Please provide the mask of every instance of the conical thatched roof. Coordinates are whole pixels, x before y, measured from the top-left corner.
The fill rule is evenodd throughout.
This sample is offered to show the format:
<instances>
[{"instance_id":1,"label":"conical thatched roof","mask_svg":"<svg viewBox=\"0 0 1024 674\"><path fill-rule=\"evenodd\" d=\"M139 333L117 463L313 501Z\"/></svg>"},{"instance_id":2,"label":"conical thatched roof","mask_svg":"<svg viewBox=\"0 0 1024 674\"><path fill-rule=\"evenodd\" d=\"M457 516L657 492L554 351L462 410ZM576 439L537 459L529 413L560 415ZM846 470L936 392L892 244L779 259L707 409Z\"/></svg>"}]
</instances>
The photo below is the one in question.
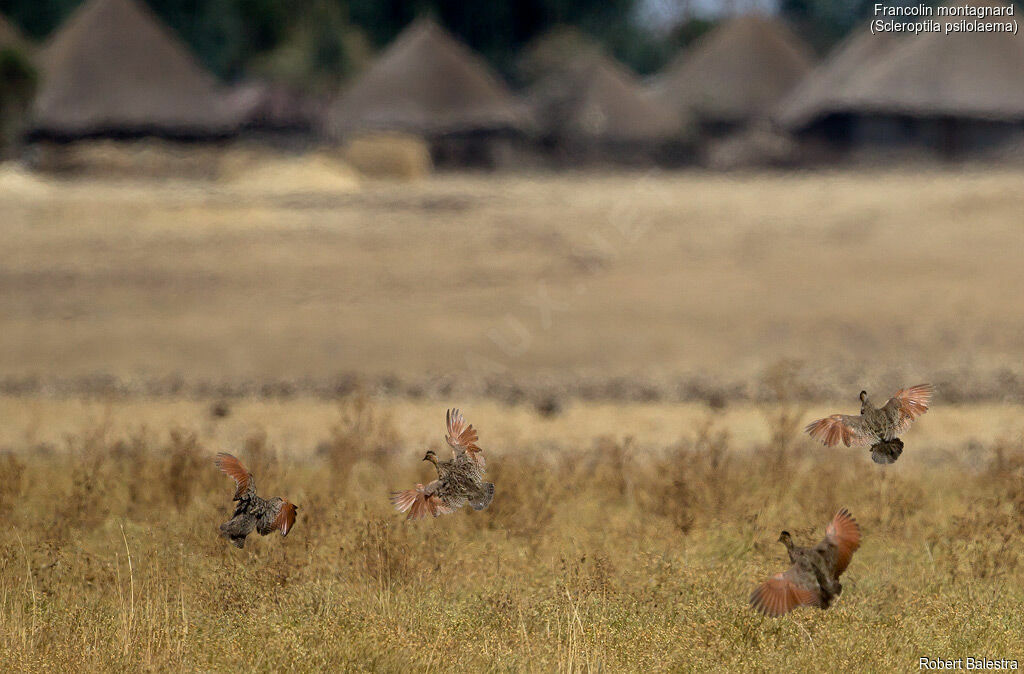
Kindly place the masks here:
<instances>
[{"instance_id":1,"label":"conical thatched roof","mask_svg":"<svg viewBox=\"0 0 1024 674\"><path fill-rule=\"evenodd\" d=\"M599 42L577 27L566 25L556 25L534 39L522 49L516 60L517 75L526 83L535 84L545 77L562 71L570 63L581 58L593 56L602 53L602 48Z\"/></svg>"},{"instance_id":2,"label":"conical thatched roof","mask_svg":"<svg viewBox=\"0 0 1024 674\"><path fill-rule=\"evenodd\" d=\"M842 106L850 82L870 67L872 63L883 58L900 43L900 36L891 32L880 32L873 34L867 26L855 31L839 44L830 54L827 59L814 70L789 94L784 98L776 112L775 118L785 127L794 130L802 128Z\"/></svg>"},{"instance_id":3,"label":"conical thatched roof","mask_svg":"<svg viewBox=\"0 0 1024 674\"><path fill-rule=\"evenodd\" d=\"M529 96L536 118L542 120L545 134L567 140L589 140L619 142L653 142L671 139L680 135L683 127L679 114L653 98L627 68L605 55L599 53L581 57L558 72L548 75L534 87Z\"/></svg>"},{"instance_id":4,"label":"conical thatched roof","mask_svg":"<svg viewBox=\"0 0 1024 674\"><path fill-rule=\"evenodd\" d=\"M1009 32L955 32L947 34L942 31L922 33L902 39L884 58L871 60L870 65L851 78L843 88L842 94L832 107L837 111L929 117L945 116L1008 121L1024 120L1024 39ZM967 18L986 23L1001 23L1016 17ZM1005 3L983 1L968 3L975 6L1006 7ZM935 17L941 23L962 21L962 18ZM951 3L963 7L963 2Z\"/></svg>"},{"instance_id":5,"label":"conical thatched roof","mask_svg":"<svg viewBox=\"0 0 1024 674\"><path fill-rule=\"evenodd\" d=\"M49 40L39 57L43 81L34 106L34 131L38 134L69 136L152 133L163 135L209 136L229 133L240 124L243 112L234 108L212 75L202 68L183 43L138 0L87 0Z\"/></svg>"},{"instance_id":6,"label":"conical thatched roof","mask_svg":"<svg viewBox=\"0 0 1024 674\"><path fill-rule=\"evenodd\" d=\"M376 61L341 97L332 107L328 122L329 130L337 135L366 129L405 131L430 136L452 133L521 129L526 125L525 110L485 62L433 21L422 19L413 23L384 51Z\"/></svg>"},{"instance_id":7,"label":"conical thatched roof","mask_svg":"<svg viewBox=\"0 0 1024 674\"><path fill-rule=\"evenodd\" d=\"M812 66L811 52L780 20L754 14L731 18L715 28L679 57L657 81L654 94L662 101L680 111L690 111L701 121L712 122L738 123L768 115L777 102L809 72Z\"/></svg>"}]
</instances>

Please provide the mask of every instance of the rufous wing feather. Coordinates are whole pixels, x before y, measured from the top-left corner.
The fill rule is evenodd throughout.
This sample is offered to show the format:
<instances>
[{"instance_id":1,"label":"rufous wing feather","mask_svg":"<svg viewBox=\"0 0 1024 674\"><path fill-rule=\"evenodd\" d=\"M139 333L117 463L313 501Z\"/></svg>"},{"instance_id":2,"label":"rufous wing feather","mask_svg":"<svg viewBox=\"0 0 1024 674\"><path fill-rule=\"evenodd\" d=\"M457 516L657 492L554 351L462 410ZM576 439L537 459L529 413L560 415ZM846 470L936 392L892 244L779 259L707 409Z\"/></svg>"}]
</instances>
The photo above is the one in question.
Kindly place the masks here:
<instances>
[{"instance_id":1,"label":"rufous wing feather","mask_svg":"<svg viewBox=\"0 0 1024 674\"><path fill-rule=\"evenodd\" d=\"M215 464L222 472L232 478L236 484L235 500L240 499L254 489L254 481L250 473L245 468L237 458L230 454L222 452L216 455Z\"/></svg>"},{"instance_id":2,"label":"rufous wing feather","mask_svg":"<svg viewBox=\"0 0 1024 674\"><path fill-rule=\"evenodd\" d=\"M391 502L399 512L407 512L407 520L416 520L421 519L429 515L434 517L452 512L435 494L431 493L430 488L418 483L415 488L396 492L391 495Z\"/></svg>"},{"instance_id":3,"label":"rufous wing feather","mask_svg":"<svg viewBox=\"0 0 1024 674\"><path fill-rule=\"evenodd\" d=\"M271 530L275 529L280 530L282 536L286 536L294 525L297 517L297 506L284 500L272 525Z\"/></svg>"},{"instance_id":4,"label":"rufous wing feather","mask_svg":"<svg viewBox=\"0 0 1024 674\"><path fill-rule=\"evenodd\" d=\"M755 589L750 598L750 604L758 611L769 617L780 617L797 607L804 605L817 605L819 601L816 594L812 591L797 584L793 578L791 571L777 574Z\"/></svg>"},{"instance_id":5,"label":"rufous wing feather","mask_svg":"<svg viewBox=\"0 0 1024 674\"><path fill-rule=\"evenodd\" d=\"M935 388L930 384L922 384L899 390L886 404L887 408L896 408L898 415L893 435L895 437L907 431L916 419L928 411L932 396Z\"/></svg>"},{"instance_id":6,"label":"rufous wing feather","mask_svg":"<svg viewBox=\"0 0 1024 674\"><path fill-rule=\"evenodd\" d=\"M826 541L830 542L836 546L836 576L842 574L849 564L853 554L860 546L861 536L859 525L847 509L843 508L837 512L832 521L826 529Z\"/></svg>"},{"instance_id":7,"label":"rufous wing feather","mask_svg":"<svg viewBox=\"0 0 1024 674\"><path fill-rule=\"evenodd\" d=\"M834 447L841 443L847 447L861 445L870 444L871 438L861 426L861 417L855 417L848 415L835 414L825 418L814 421L805 428L805 432L828 447Z\"/></svg>"},{"instance_id":8,"label":"rufous wing feather","mask_svg":"<svg viewBox=\"0 0 1024 674\"><path fill-rule=\"evenodd\" d=\"M468 425L459 409L449 409L446 416L447 432L446 440L456 453L466 451L481 470L485 469L486 462L481 449L477 444L479 437L478 433L472 425Z\"/></svg>"}]
</instances>

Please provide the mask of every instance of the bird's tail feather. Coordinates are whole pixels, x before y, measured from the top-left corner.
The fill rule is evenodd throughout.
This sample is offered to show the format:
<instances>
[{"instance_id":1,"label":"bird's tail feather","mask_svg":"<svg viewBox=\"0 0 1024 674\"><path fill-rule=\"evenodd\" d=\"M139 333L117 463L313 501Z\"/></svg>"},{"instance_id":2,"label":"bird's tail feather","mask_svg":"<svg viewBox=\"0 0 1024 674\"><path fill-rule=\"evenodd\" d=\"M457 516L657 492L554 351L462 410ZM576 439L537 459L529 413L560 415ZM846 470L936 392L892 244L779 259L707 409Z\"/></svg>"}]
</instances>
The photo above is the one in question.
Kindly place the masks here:
<instances>
[{"instance_id":1,"label":"bird's tail feather","mask_svg":"<svg viewBox=\"0 0 1024 674\"><path fill-rule=\"evenodd\" d=\"M872 445L871 450L872 460L876 463L885 465L895 463L903 452L904 444L898 437L890 441L882 441Z\"/></svg>"}]
</instances>

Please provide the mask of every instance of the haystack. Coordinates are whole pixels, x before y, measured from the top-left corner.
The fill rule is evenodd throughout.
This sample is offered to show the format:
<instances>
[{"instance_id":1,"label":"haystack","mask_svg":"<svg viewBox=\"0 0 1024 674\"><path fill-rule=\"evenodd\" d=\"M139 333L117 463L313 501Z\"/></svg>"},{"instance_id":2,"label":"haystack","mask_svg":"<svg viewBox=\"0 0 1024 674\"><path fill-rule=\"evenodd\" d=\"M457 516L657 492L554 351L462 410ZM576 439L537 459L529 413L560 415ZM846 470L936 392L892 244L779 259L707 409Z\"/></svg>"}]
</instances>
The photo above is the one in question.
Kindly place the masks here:
<instances>
[{"instance_id":1,"label":"haystack","mask_svg":"<svg viewBox=\"0 0 1024 674\"><path fill-rule=\"evenodd\" d=\"M254 195L271 195L315 193L347 193L359 189L359 177L355 170L343 162L321 153L293 156L259 154L246 162L239 161L240 157L236 152L225 165L220 179L224 185Z\"/></svg>"},{"instance_id":2,"label":"haystack","mask_svg":"<svg viewBox=\"0 0 1024 674\"><path fill-rule=\"evenodd\" d=\"M177 137L206 137L227 135L237 129L246 112L233 105L212 75L202 68L184 44L139 0L87 0L48 41L38 59L44 78L34 106L33 134L38 137L75 138L79 137L155 135Z\"/></svg>"},{"instance_id":3,"label":"haystack","mask_svg":"<svg viewBox=\"0 0 1024 674\"><path fill-rule=\"evenodd\" d=\"M451 134L462 135L524 130L528 125L526 113L517 100L485 62L433 21L422 19L413 23L384 51L376 61L333 105L328 115L328 131L337 136L371 130L399 131L413 133L431 139Z\"/></svg>"},{"instance_id":4,"label":"haystack","mask_svg":"<svg viewBox=\"0 0 1024 674\"><path fill-rule=\"evenodd\" d=\"M705 129L713 132L732 128L769 115L775 105L812 69L811 51L779 19L750 14L727 20L702 38L691 48L678 57L658 79L654 89L655 97L682 114L692 114Z\"/></svg>"},{"instance_id":5,"label":"haystack","mask_svg":"<svg viewBox=\"0 0 1024 674\"><path fill-rule=\"evenodd\" d=\"M645 91L635 75L624 66L602 54L593 54L580 58L544 78L528 95L536 118L541 121L544 135L560 141L574 142L655 143L667 141L680 135L683 127L680 117L675 111L656 100Z\"/></svg>"},{"instance_id":6,"label":"haystack","mask_svg":"<svg viewBox=\"0 0 1024 674\"><path fill-rule=\"evenodd\" d=\"M429 147L422 139L414 135L395 132L372 132L351 138L344 146L342 155L345 161L362 174L369 177L406 180L414 180L426 177L431 173L432 165Z\"/></svg>"}]
</instances>

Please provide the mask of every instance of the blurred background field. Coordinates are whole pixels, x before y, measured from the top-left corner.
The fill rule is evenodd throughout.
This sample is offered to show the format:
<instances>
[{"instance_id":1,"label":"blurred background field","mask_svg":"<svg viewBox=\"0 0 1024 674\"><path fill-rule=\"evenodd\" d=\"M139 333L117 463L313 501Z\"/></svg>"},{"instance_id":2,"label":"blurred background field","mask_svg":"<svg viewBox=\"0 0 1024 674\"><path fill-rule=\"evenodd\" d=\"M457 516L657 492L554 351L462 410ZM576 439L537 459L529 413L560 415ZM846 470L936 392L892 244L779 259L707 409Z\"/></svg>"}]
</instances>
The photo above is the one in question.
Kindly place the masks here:
<instances>
[{"instance_id":1,"label":"blurred background field","mask_svg":"<svg viewBox=\"0 0 1024 674\"><path fill-rule=\"evenodd\" d=\"M1 193L0 268L3 283L0 370L6 391L265 392L334 395L359 382L404 395L484 395L512 401L546 394L625 399L763 398L771 393L762 381L779 362L797 364L803 395L853 398L862 387L882 395L902 382L934 379L947 400L1020 400L1023 326L1015 288L1024 280L1018 215L1024 207L1017 171L981 169L720 175L697 172L532 174L504 176L446 175L413 184L368 181L335 191L282 175L276 189L258 194L235 182L40 180Z\"/></svg>"}]
</instances>

